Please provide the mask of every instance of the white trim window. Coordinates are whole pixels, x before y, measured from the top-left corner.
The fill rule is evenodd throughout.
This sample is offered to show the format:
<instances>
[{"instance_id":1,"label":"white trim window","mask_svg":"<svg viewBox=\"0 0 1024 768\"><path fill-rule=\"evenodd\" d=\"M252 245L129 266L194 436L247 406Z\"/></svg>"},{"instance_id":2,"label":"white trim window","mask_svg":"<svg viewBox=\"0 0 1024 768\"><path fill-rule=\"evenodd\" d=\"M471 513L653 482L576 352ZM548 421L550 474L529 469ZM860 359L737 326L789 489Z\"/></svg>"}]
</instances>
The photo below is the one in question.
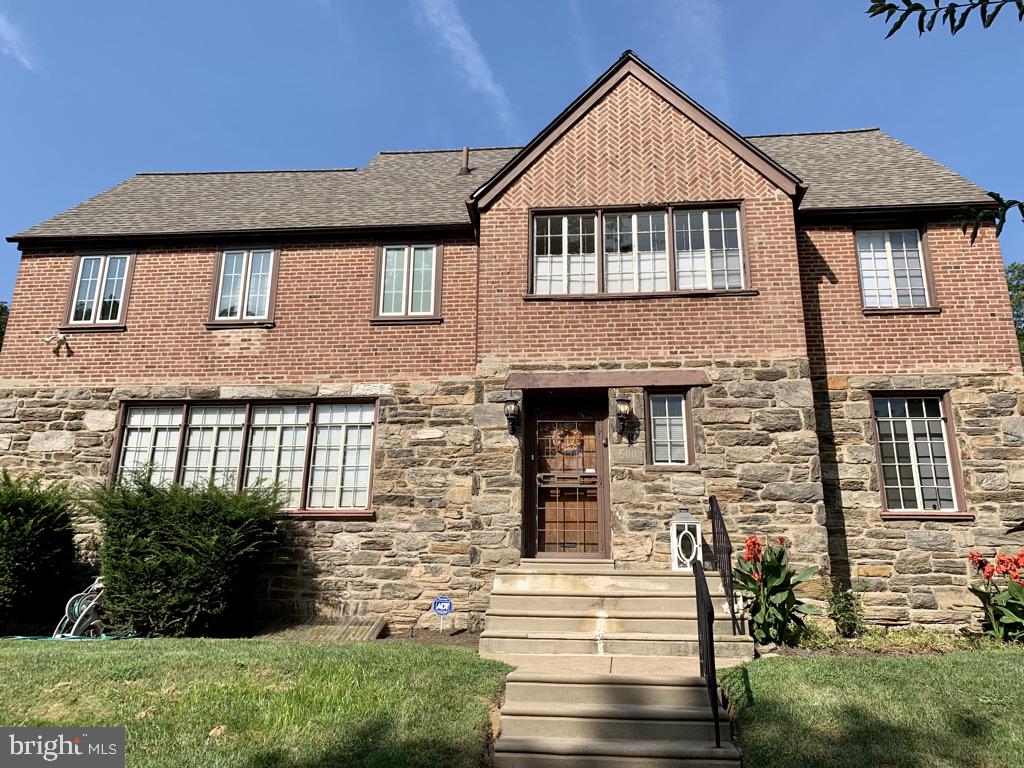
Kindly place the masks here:
<instances>
[{"instance_id":1,"label":"white trim window","mask_svg":"<svg viewBox=\"0 0 1024 768\"><path fill-rule=\"evenodd\" d=\"M371 403L359 404L322 404L316 406L315 422L307 504L307 509L362 509L367 507L372 454L374 407Z\"/></svg>"},{"instance_id":2,"label":"white trim window","mask_svg":"<svg viewBox=\"0 0 1024 768\"><path fill-rule=\"evenodd\" d=\"M381 317L404 316L432 316L436 314L437 247L433 245L387 245L382 248L380 270L380 294L378 298L378 312Z\"/></svg>"},{"instance_id":3,"label":"white trim window","mask_svg":"<svg viewBox=\"0 0 1024 768\"><path fill-rule=\"evenodd\" d=\"M241 452L246 410L244 405L225 406L195 406L189 409L189 420L186 432L185 449L182 466L182 485L203 484L212 481L225 487L235 485Z\"/></svg>"},{"instance_id":4,"label":"white trim window","mask_svg":"<svg viewBox=\"0 0 1024 768\"><path fill-rule=\"evenodd\" d=\"M245 486L279 483L287 495L289 508L296 508L300 506L310 408L309 404L284 404L280 405L253 405L251 415L245 481Z\"/></svg>"},{"instance_id":5,"label":"white trim window","mask_svg":"<svg viewBox=\"0 0 1024 768\"><path fill-rule=\"evenodd\" d=\"M260 320L269 318L271 285L275 259L274 249L255 249L251 250L225 250L221 257L215 320Z\"/></svg>"},{"instance_id":6,"label":"white trim window","mask_svg":"<svg viewBox=\"0 0 1024 768\"><path fill-rule=\"evenodd\" d=\"M956 499L951 470L949 439L943 409L942 398L937 396L887 397L873 397L873 407L878 436L881 479L884 491L886 509L894 511L956 511Z\"/></svg>"},{"instance_id":7,"label":"white trim window","mask_svg":"<svg viewBox=\"0 0 1024 768\"><path fill-rule=\"evenodd\" d=\"M656 464L688 464L686 409L685 395L681 393L671 394L653 394L649 394L649 420L651 451L651 463Z\"/></svg>"},{"instance_id":8,"label":"white trim window","mask_svg":"<svg viewBox=\"0 0 1024 768\"><path fill-rule=\"evenodd\" d=\"M856 243L864 306L868 308L909 308L930 306L919 232L915 229L900 230L868 230L856 232Z\"/></svg>"},{"instance_id":9,"label":"white trim window","mask_svg":"<svg viewBox=\"0 0 1024 768\"><path fill-rule=\"evenodd\" d=\"M121 474L128 474L152 466L151 480L155 485L175 481L175 468L183 414L180 406L160 406L134 407L128 409L122 439L122 450L119 465Z\"/></svg>"},{"instance_id":10,"label":"white trim window","mask_svg":"<svg viewBox=\"0 0 1024 768\"><path fill-rule=\"evenodd\" d=\"M675 210L674 215L674 228L676 256L676 286L678 290L717 290L740 289L744 287L743 253L738 208L701 210Z\"/></svg>"},{"instance_id":11,"label":"white trim window","mask_svg":"<svg viewBox=\"0 0 1024 768\"><path fill-rule=\"evenodd\" d=\"M564 294L591 294L597 292L596 214L572 214L535 216L534 221L534 248L533 293L541 295Z\"/></svg>"},{"instance_id":12,"label":"white trim window","mask_svg":"<svg viewBox=\"0 0 1024 768\"><path fill-rule=\"evenodd\" d=\"M666 214L662 212L621 213L604 214L604 268L605 290L610 293L655 292L669 291L669 271L666 238Z\"/></svg>"},{"instance_id":13,"label":"white trim window","mask_svg":"<svg viewBox=\"0 0 1024 768\"><path fill-rule=\"evenodd\" d=\"M118 324L122 319L130 256L126 254L113 254L109 255L83 255L79 260L69 321L72 324Z\"/></svg>"}]
</instances>

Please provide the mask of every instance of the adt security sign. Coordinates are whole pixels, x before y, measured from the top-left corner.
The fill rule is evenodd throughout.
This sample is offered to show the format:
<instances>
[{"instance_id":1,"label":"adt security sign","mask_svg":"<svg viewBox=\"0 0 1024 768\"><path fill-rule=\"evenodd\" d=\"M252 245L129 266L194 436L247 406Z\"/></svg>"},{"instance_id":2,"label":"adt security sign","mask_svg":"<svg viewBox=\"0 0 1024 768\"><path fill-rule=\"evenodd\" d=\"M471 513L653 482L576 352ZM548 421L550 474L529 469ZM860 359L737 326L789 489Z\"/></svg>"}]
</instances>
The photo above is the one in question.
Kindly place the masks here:
<instances>
[{"instance_id":1,"label":"adt security sign","mask_svg":"<svg viewBox=\"0 0 1024 768\"><path fill-rule=\"evenodd\" d=\"M434 613L440 617L440 631L444 632L444 618L453 612L453 603L449 597L441 595L434 599L432 608Z\"/></svg>"}]
</instances>

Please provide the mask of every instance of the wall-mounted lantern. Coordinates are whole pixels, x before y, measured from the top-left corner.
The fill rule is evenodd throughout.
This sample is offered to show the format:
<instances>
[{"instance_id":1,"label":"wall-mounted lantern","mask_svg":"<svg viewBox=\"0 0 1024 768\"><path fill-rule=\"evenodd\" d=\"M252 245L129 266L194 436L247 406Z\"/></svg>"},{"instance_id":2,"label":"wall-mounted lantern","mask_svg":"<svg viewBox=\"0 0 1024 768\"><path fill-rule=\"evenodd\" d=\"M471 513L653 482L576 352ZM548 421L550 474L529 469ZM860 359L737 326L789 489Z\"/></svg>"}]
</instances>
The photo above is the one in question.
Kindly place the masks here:
<instances>
[{"instance_id":1,"label":"wall-mounted lantern","mask_svg":"<svg viewBox=\"0 0 1024 768\"><path fill-rule=\"evenodd\" d=\"M686 507L682 507L680 511L670 522L670 534L672 558L672 570L677 571L692 572L694 562L702 559L702 539L700 522L690 513Z\"/></svg>"},{"instance_id":2,"label":"wall-mounted lantern","mask_svg":"<svg viewBox=\"0 0 1024 768\"><path fill-rule=\"evenodd\" d=\"M626 435L631 419L632 413L632 400L629 395L621 394L615 398L616 414L615 430L617 434L623 437L628 435Z\"/></svg>"},{"instance_id":3,"label":"wall-mounted lantern","mask_svg":"<svg viewBox=\"0 0 1024 768\"><path fill-rule=\"evenodd\" d=\"M510 393L506 398L504 404L504 412L507 422L507 426L509 434L515 434L521 413L520 404L519 399Z\"/></svg>"}]
</instances>

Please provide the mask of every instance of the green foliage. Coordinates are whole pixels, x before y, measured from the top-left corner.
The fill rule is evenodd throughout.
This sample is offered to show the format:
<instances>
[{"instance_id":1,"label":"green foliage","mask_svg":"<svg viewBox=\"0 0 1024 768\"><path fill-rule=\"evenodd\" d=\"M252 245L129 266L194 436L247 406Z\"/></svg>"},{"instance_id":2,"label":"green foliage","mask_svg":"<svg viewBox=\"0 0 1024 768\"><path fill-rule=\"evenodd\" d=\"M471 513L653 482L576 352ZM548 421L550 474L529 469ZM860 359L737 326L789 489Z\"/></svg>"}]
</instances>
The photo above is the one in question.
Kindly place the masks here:
<instances>
[{"instance_id":1,"label":"green foliage","mask_svg":"<svg viewBox=\"0 0 1024 768\"><path fill-rule=\"evenodd\" d=\"M991 563L980 552L972 551L969 555L969 560L982 578L981 586L972 585L968 588L981 601L985 616L982 629L1001 642L1024 642L1024 547L1015 555L998 554Z\"/></svg>"},{"instance_id":2,"label":"green foliage","mask_svg":"<svg viewBox=\"0 0 1024 768\"><path fill-rule=\"evenodd\" d=\"M966 635L918 627L893 628L879 627L868 627L858 636L845 638L826 630L817 624L809 622L797 639L797 645L801 650L822 651L838 655L894 655L898 656L943 654L969 650L992 650L1002 647L999 642L986 635Z\"/></svg>"},{"instance_id":3,"label":"green foliage","mask_svg":"<svg viewBox=\"0 0 1024 768\"><path fill-rule=\"evenodd\" d=\"M888 0L871 0L867 12L870 17L884 16L890 27L886 37L892 37L909 20L916 17L919 35L932 31L938 21L942 25L948 24L952 35L962 30L970 17L973 11L978 10L984 29L990 27L1004 7L1013 6L1017 8L1019 21L1024 19L1024 0L959 0L955 2L949 2L945 0L931 0L931 5L913 0L902 0L895 2Z\"/></svg>"},{"instance_id":4,"label":"green foliage","mask_svg":"<svg viewBox=\"0 0 1024 768\"><path fill-rule=\"evenodd\" d=\"M5 301L0 301L0 347L2 347L4 337L9 316L9 304Z\"/></svg>"},{"instance_id":5,"label":"green foliage","mask_svg":"<svg viewBox=\"0 0 1024 768\"><path fill-rule=\"evenodd\" d=\"M832 579L825 579L825 594L829 617L835 624L837 633L842 637L849 638L861 635L865 629L862 603L859 595L851 589L844 589Z\"/></svg>"},{"instance_id":6,"label":"green foliage","mask_svg":"<svg viewBox=\"0 0 1024 768\"><path fill-rule=\"evenodd\" d=\"M1019 348L1022 359L1024 361L1024 263L1015 262L1006 266L1006 276Z\"/></svg>"},{"instance_id":7,"label":"green foliage","mask_svg":"<svg viewBox=\"0 0 1024 768\"><path fill-rule=\"evenodd\" d=\"M282 497L279 487L259 486L236 492L211 483L204 486L154 485L145 471L89 493L87 502L104 527L99 557L104 586L104 609L109 625L147 635L190 636L228 632L240 634L248 611L253 608L254 584L273 552Z\"/></svg>"},{"instance_id":8,"label":"green foliage","mask_svg":"<svg viewBox=\"0 0 1024 768\"><path fill-rule=\"evenodd\" d=\"M50 624L56 625L65 603L72 591L72 574L75 558L71 497L65 485L57 483L44 489L40 478L11 477L4 469L0 474L0 634L35 632Z\"/></svg>"},{"instance_id":9,"label":"green foliage","mask_svg":"<svg viewBox=\"0 0 1024 768\"><path fill-rule=\"evenodd\" d=\"M758 537L749 537L746 542L744 552L738 557L737 566L734 570L734 582L738 589L748 594L751 599L748 609L751 632L755 640L761 644L792 642L796 635L796 630L805 626L801 616L822 614L818 609L801 601L795 594L795 588L817 572L817 566L808 567L797 573L789 564L788 550L783 540L779 539L777 545L770 543L763 547Z\"/></svg>"}]
</instances>

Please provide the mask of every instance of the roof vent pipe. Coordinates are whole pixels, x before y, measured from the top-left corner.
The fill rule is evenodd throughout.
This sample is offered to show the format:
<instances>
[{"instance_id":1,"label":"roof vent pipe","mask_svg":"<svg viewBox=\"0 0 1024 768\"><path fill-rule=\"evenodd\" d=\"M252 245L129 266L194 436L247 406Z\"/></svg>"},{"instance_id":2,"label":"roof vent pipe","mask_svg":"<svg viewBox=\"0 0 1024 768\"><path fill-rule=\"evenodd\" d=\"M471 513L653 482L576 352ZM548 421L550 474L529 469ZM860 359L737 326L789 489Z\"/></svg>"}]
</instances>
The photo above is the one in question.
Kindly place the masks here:
<instances>
[{"instance_id":1,"label":"roof vent pipe","mask_svg":"<svg viewBox=\"0 0 1024 768\"><path fill-rule=\"evenodd\" d=\"M459 175L467 175L470 173L469 160L469 147L464 145L462 152L462 165L459 171Z\"/></svg>"}]
</instances>

